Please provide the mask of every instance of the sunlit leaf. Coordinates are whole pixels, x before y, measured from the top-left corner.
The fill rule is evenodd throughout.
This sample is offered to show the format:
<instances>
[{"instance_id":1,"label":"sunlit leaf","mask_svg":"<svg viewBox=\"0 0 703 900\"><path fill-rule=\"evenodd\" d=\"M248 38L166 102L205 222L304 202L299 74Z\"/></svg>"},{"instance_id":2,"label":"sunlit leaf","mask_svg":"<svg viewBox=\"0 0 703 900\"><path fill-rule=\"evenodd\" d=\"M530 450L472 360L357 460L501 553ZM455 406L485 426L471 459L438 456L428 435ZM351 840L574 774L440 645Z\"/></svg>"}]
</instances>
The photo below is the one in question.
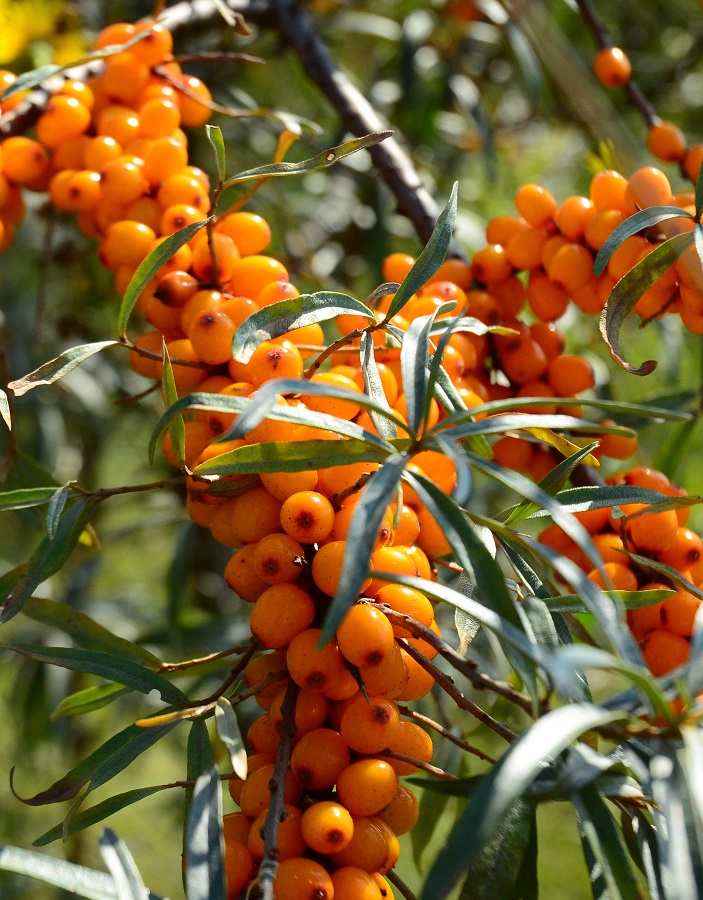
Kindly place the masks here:
<instances>
[{"instance_id":1,"label":"sunlit leaf","mask_svg":"<svg viewBox=\"0 0 703 900\"><path fill-rule=\"evenodd\" d=\"M0 870L27 876L33 879L56 887L88 900L119 900L113 880L108 874L49 856L9 846L0 846Z\"/></svg>"},{"instance_id":2,"label":"sunlit leaf","mask_svg":"<svg viewBox=\"0 0 703 900\"><path fill-rule=\"evenodd\" d=\"M36 387L52 384L66 375L86 360L107 347L116 345L117 341L111 340L82 345L71 348L20 379L10 382L7 387L17 396L21 396Z\"/></svg>"},{"instance_id":3,"label":"sunlit leaf","mask_svg":"<svg viewBox=\"0 0 703 900\"><path fill-rule=\"evenodd\" d=\"M147 891L131 854L124 842L107 826L102 832L99 841L101 855L113 878L117 894L120 900L144 900Z\"/></svg>"},{"instance_id":4,"label":"sunlit leaf","mask_svg":"<svg viewBox=\"0 0 703 900\"><path fill-rule=\"evenodd\" d=\"M11 411L7 393L2 389L0 389L0 416L10 431L12 428L12 424Z\"/></svg>"},{"instance_id":5,"label":"sunlit leaf","mask_svg":"<svg viewBox=\"0 0 703 900\"><path fill-rule=\"evenodd\" d=\"M617 248L628 238L658 223L675 218L685 218L692 219L691 215L681 208L674 206L657 206L642 209L630 216L617 227L608 237L599 251L594 262L593 270L596 277L600 276L604 272L610 258Z\"/></svg>"},{"instance_id":6,"label":"sunlit leaf","mask_svg":"<svg viewBox=\"0 0 703 900\"><path fill-rule=\"evenodd\" d=\"M603 592L604 596L623 605L626 609L637 609L660 602L671 596L674 591L666 590L644 590L630 591L616 590ZM589 612L580 595L576 594L548 598L544 600L551 612L581 614Z\"/></svg>"},{"instance_id":7,"label":"sunlit leaf","mask_svg":"<svg viewBox=\"0 0 703 900\"><path fill-rule=\"evenodd\" d=\"M365 332L361 339L361 367L364 380L365 392L378 407L385 409L388 414L392 416L393 412L387 399L382 383L378 367L375 358L373 336ZM397 438L397 428L391 418L379 414L371 408L369 415L374 425L381 436L387 439Z\"/></svg>"},{"instance_id":8,"label":"sunlit leaf","mask_svg":"<svg viewBox=\"0 0 703 900\"><path fill-rule=\"evenodd\" d=\"M164 405L168 408L178 400L178 392L175 381L171 361L164 336L162 340L162 354L163 358L162 369L162 383L161 388ZM169 424L169 435L172 450L178 466L183 469L185 465L186 442L185 423L182 416L175 416Z\"/></svg>"},{"instance_id":9,"label":"sunlit leaf","mask_svg":"<svg viewBox=\"0 0 703 900\"><path fill-rule=\"evenodd\" d=\"M221 697L217 702L215 710L215 718L218 735L225 745L229 754L233 771L243 781L247 776L247 753L234 709L227 698Z\"/></svg>"},{"instance_id":10,"label":"sunlit leaf","mask_svg":"<svg viewBox=\"0 0 703 900\"><path fill-rule=\"evenodd\" d=\"M215 125L206 124L206 134L213 150L217 173L218 183L224 182L226 177L226 157L225 146L221 128Z\"/></svg>"},{"instance_id":11,"label":"sunlit leaf","mask_svg":"<svg viewBox=\"0 0 703 900\"><path fill-rule=\"evenodd\" d=\"M197 778L191 802L186 831L186 887L188 900L226 900L227 894L225 884L224 859L224 842L222 834L222 799L220 783L216 767Z\"/></svg>"},{"instance_id":12,"label":"sunlit leaf","mask_svg":"<svg viewBox=\"0 0 703 900\"><path fill-rule=\"evenodd\" d=\"M5 511L21 509L47 504L56 493L57 489L54 485L49 487L21 488L0 493L0 511Z\"/></svg>"}]
</instances>

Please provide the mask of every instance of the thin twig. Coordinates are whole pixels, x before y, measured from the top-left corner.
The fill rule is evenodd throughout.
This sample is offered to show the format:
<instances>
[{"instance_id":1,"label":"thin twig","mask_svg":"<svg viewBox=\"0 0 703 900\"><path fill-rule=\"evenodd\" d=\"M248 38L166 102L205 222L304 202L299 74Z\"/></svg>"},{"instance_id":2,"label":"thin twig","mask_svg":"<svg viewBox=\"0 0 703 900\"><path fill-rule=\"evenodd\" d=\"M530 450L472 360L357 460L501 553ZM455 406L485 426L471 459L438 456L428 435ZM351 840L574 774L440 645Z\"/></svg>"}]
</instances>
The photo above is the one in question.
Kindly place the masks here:
<instances>
[{"instance_id":1,"label":"thin twig","mask_svg":"<svg viewBox=\"0 0 703 900\"><path fill-rule=\"evenodd\" d=\"M406 900L417 900L416 896L394 870L389 870L384 876L399 892Z\"/></svg>"},{"instance_id":2,"label":"thin twig","mask_svg":"<svg viewBox=\"0 0 703 900\"><path fill-rule=\"evenodd\" d=\"M382 755L386 757L410 764L441 780L457 780L457 776L429 763L404 753L389 749L383 751Z\"/></svg>"},{"instance_id":3,"label":"thin twig","mask_svg":"<svg viewBox=\"0 0 703 900\"><path fill-rule=\"evenodd\" d=\"M278 831L280 822L286 817L284 795L286 776L291 755L292 743L296 733L295 714L299 688L292 679L288 686L281 708L282 719L281 734L272 781L270 803L265 823L262 830L264 841L264 856L259 869L258 885L261 893L261 900L274 900L273 887L278 867Z\"/></svg>"},{"instance_id":4,"label":"thin twig","mask_svg":"<svg viewBox=\"0 0 703 900\"><path fill-rule=\"evenodd\" d=\"M208 656L173 663L163 662L156 672L160 673L180 671L185 670L236 654L242 653L248 650L251 642L247 640L246 644L231 647L219 652L209 654Z\"/></svg>"},{"instance_id":5,"label":"thin twig","mask_svg":"<svg viewBox=\"0 0 703 900\"><path fill-rule=\"evenodd\" d=\"M266 61L260 57L234 51L210 51L192 54L177 54L173 56L173 61L180 64L227 61L244 62L265 65Z\"/></svg>"},{"instance_id":6,"label":"thin twig","mask_svg":"<svg viewBox=\"0 0 703 900\"><path fill-rule=\"evenodd\" d=\"M121 336L117 346L123 346L134 352L138 355L146 358L163 362L163 354L159 352L147 350L133 343L125 336ZM174 357L170 360L172 365L176 365L201 369L208 369L213 368L208 364L198 360L191 360Z\"/></svg>"},{"instance_id":7,"label":"thin twig","mask_svg":"<svg viewBox=\"0 0 703 900\"><path fill-rule=\"evenodd\" d=\"M72 490L84 496L91 498L100 500L115 496L126 494L157 490L180 486L184 481L183 476L175 476L175 477L147 483L109 488L104 488L93 491L87 490L76 484L72 485Z\"/></svg>"},{"instance_id":8,"label":"thin twig","mask_svg":"<svg viewBox=\"0 0 703 900\"><path fill-rule=\"evenodd\" d=\"M495 763L496 760L476 747L468 743L434 720L405 706L398 707L400 713L405 716L423 724L432 729L457 746L486 762Z\"/></svg>"},{"instance_id":9,"label":"thin twig","mask_svg":"<svg viewBox=\"0 0 703 900\"><path fill-rule=\"evenodd\" d=\"M256 638L252 638L248 649L230 672L228 676L220 687L212 694L203 700L194 702L195 704L204 706L217 701L220 697L224 696L226 692L236 681L239 676L244 670L259 647L259 643Z\"/></svg>"}]
</instances>

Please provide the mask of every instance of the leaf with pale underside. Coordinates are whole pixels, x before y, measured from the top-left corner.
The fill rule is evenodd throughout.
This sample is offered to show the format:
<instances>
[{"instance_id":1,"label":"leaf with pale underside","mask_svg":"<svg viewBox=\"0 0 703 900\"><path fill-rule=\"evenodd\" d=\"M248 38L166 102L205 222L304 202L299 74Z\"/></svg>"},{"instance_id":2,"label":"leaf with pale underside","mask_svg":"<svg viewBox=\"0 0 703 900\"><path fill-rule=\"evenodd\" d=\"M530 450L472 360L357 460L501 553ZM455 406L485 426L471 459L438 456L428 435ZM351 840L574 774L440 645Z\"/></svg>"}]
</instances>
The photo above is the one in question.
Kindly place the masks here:
<instances>
[{"instance_id":1,"label":"leaf with pale underside","mask_svg":"<svg viewBox=\"0 0 703 900\"><path fill-rule=\"evenodd\" d=\"M36 387L52 384L66 375L89 358L107 347L116 345L117 341L111 340L82 345L71 348L20 379L10 382L8 386L16 396L21 396Z\"/></svg>"}]
</instances>

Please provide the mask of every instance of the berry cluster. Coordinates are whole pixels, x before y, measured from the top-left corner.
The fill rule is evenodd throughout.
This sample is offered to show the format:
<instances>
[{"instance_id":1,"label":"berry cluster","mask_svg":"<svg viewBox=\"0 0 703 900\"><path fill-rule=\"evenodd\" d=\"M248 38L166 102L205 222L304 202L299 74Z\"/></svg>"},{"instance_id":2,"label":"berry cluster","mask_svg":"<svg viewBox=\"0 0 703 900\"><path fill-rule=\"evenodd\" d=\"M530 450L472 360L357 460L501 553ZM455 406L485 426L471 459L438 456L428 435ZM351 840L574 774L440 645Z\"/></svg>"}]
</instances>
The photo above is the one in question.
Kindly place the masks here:
<instances>
[{"instance_id":1,"label":"berry cluster","mask_svg":"<svg viewBox=\"0 0 703 900\"><path fill-rule=\"evenodd\" d=\"M603 567L615 589L627 591L672 589L676 592L662 602L628 610L627 620L634 637L640 642L647 665L656 677L685 664L688 658L694 621L700 602L698 597L662 576L653 581L651 571L632 560L624 551L628 551L671 567L694 586L703 586L703 544L701 537L686 527L689 507L655 512L640 504L627 504L622 506L623 517L615 519L609 507L575 514L591 534L604 563ZM672 497L685 496L686 491L671 484L664 474L654 469L638 467L609 479L609 484L622 484L651 489ZM606 586L599 572L591 569L591 564L573 541L556 525L551 525L540 534L540 541L576 562L601 589Z\"/></svg>"}]
</instances>

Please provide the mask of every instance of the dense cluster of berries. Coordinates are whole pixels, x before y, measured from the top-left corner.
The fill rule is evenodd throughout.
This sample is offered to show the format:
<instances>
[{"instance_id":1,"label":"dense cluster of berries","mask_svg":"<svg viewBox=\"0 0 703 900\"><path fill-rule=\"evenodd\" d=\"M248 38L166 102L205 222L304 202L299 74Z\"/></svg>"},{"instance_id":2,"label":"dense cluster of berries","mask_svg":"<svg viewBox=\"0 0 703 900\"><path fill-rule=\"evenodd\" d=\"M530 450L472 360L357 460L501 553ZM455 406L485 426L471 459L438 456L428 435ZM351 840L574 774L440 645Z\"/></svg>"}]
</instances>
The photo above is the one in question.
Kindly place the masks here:
<instances>
[{"instance_id":1,"label":"dense cluster of berries","mask_svg":"<svg viewBox=\"0 0 703 900\"><path fill-rule=\"evenodd\" d=\"M640 642L646 662L653 674L659 677L684 664L688 658L694 621L700 602L699 598L660 575L653 579L651 570L636 563L623 551L628 551L671 567L694 586L703 587L703 543L702 538L687 527L689 507L649 513L646 506L639 504L626 504L621 507L623 517L615 518L610 507L575 514L592 535L593 541L604 562L604 568L614 589L627 591L672 589L676 592L662 602L628 610L627 619L634 637ZM609 484L623 484L655 490L667 496L686 496L686 490L671 484L664 474L654 469L638 467L609 479ZM602 589L606 586L599 571L591 569L591 564L573 541L556 525L551 525L540 534L540 541L576 562Z\"/></svg>"}]
</instances>

